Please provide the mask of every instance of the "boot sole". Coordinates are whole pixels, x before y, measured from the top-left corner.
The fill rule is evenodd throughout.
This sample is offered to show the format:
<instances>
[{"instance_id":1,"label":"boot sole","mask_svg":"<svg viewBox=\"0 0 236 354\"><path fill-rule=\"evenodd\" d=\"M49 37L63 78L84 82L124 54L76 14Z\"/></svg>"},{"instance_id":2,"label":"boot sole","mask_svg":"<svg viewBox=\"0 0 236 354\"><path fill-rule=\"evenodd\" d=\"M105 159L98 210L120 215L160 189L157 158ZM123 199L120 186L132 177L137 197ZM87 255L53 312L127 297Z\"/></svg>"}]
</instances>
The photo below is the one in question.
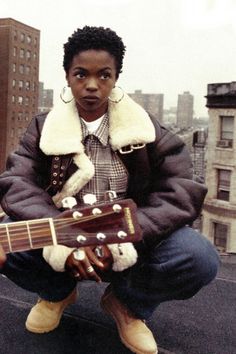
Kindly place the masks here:
<instances>
[{"instance_id":1,"label":"boot sole","mask_svg":"<svg viewBox=\"0 0 236 354\"><path fill-rule=\"evenodd\" d=\"M59 319L58 323L53 326L49 328L50 327L46 328L41 328L33 327L29 325L26 322L25 325L26 329L30 332L38 334L41 334L50 332L57 328L59 325L60 321Z\"/></svg>"},{"instance_id":2,"label":"boot sole","mask_svg":"<svg viewBox=\"0 0 236 354\"><path fill-rule=\"evenodd\" d=\"M116 321L115 316L113 313L113 311L109 309L109 305L108 307L105 303L104 305L104 300L102 300L100 304L105 313L112 316L116 323L118 330L120 338L123 344L134 353L139 354L158 354L158 350L155 352L149 353L151 352L142 352L138 350L134 347L128 343L126 341L122 335L122 333L120 325L118 321Z\"/></svg>"}]
</instances>

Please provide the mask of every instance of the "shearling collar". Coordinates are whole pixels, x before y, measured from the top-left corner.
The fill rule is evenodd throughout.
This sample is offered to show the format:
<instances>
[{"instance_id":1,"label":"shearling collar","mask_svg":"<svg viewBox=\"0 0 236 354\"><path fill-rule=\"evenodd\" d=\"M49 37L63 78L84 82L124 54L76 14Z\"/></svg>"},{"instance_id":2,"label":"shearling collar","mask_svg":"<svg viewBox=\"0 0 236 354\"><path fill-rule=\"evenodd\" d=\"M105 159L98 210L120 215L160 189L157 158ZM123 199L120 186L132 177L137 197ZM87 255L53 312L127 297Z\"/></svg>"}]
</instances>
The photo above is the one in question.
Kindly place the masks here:
<instances>
[{"instance_id":1,"label":"shearling collar","mask_svg":"<svg viewBox=\"0 0 236 354\"><path fill-rule=\"evenodd\" d=\"M114 151L128 145L135 144L145 144L154 141L155 137L155 132L154 127L148 115L141 106L136 103L126 94L125 94L124 98L118 103L109 102L108 112L109 114L109 129L110 143ZM46 155L63 155L71 153L82 153L83 151L81 126L76 106L74 100L67 104L60 101L47 116L43 128L40 143L40 147ZM112 98L113 99L120 96L120 92L114 90Z\"/></svg>"},{"instance_id":2,"label":"shearling collar","mask_svg":"<svg viewBox=\"0 0 236 354\"><path fill-rule=\"evenodd\" d=\"M84 147L82 143L82 129L76 106L74 100L66 104L61 101L57 104L47 116L43 127L40 142L40 149L47 155L59 155L74 154L73 160L78 169L65 183L61 191L56 194L53 198L55 205L60 208L62 205L62 200L66 197L75 196L88 182L94 176L95 170L94 166L84 151ZM155 130L150 118L143 108L137 104L126 94L123 99L118 103L109 101L108 113L109 117L109 134L111 147L115 151L125 146L135 144L146 144L155 140ZM115 89L112 95L112 100L119 99L120 94Z\"/></svg>"}]
</instances>

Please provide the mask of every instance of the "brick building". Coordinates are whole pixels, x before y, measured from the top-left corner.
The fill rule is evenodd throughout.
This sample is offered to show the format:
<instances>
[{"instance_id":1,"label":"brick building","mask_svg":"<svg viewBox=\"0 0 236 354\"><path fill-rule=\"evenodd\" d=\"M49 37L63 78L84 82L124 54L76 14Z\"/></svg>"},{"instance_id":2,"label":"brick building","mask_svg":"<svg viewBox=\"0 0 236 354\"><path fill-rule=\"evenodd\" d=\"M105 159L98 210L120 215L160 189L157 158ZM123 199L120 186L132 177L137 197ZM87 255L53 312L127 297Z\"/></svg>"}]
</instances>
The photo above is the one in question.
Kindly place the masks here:
<instances>
[{"instance_id":1,"label":"brick building","mask_svg":"<svg viewBox=\"0 0 236 354\"><path fill-rule=\"evenodd\" d=\"M16 148L19 140L29 123L33 115L37 113L38 109L38 87L39 63L40 31L32 27L10 18L4 18L0 20L0 84L1 88L0 93L0 172L4 169L6 158L10 152Z\"/></svg>"},{"instance_id":2,"label":"brick building","mask_svg":"<svg viewBox=\"0 0 236 354\"><path fill-rule=\"evenodd\" d=\"M236 253L236 159L235 154L236 150L236 82L224 83L208 84L207 105L209 109L209 122L206 173L206 183L208 187L208 193L204 204L203 213L203 231L221 252Z\"/></svg>"},{"instance_id":3,"label":"brick building","mask_svg":"<svg viewBox=\"0 0 236 354\"><path fill-rule=\"evenodd\" d=\"M135 92L134 93L130 93L129 95L133 100L139 104L147 111L152 114L161 122L163 122L163 109L164 95L162 94L152 94L142 93L142 90L135 90Z\"/></svg>"},{"instance_id":4,"label":"brick building","mask_svg":"<svg viewBox=\"0 0 236 354\"><path fill-rule=\"evenodd\" d=\"M38 108L38 112L41 113L42 113L50 111L53 106L53 90L51 89L46 89L44 88L44 84L43 82L39 82L39 95Z\"/></svg>"},{"instance_id":5,"label":"brick building","mask_svg":"<svg viewBox=\"0 0 236 354\"><path fill-rule=\"evenodd\" d=\"M178 94L177 113L177 125L182 129L184 129L189 128L193 126L193 113L194 97L187 91L182 94Z\"/></svg>"}]
</instances>

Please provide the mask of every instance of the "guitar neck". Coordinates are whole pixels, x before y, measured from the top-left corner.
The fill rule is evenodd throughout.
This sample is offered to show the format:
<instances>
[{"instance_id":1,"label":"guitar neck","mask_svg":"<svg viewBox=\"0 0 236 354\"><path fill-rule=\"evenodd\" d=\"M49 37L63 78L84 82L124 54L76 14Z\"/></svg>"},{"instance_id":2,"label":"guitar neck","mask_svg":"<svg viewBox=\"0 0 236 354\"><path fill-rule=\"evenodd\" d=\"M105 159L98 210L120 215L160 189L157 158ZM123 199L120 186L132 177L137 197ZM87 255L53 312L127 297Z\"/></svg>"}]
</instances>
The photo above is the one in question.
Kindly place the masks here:
<instances>
[{"instance_id":1,"label":"guitar neck","mask_svg":"<svg viewBox=\"0 0 236 354\"><path fill-rule=\"evenodd\" d=\"M57 244L57 240L54 225L53 219L49 218L33 220L26 221L22 221L4 224L0 224L0 242L3 248L6 253L23 251L33 249L41 248L48 245Z\"/></svg>"},{"instance_id":2,"label":"guitar neck","mask_svg":"<svg viewBox=\"0 0 236 354\"><path fill-rule=\"evenodd\" d=\"M32 249L43 248L44 246L60 244L71 247L77 247L93 245L98 245L110 243L136 242L142 238L142 232L137 220L136 213L136 206L132 200L127 199L115 204L111 202L106 204L93 207L86 207L78 210L74 209L66 211L60 214L58 218L48 218L14 222L12 223L0 224L0 243L6 253L24 251Z\"/></svg>"}]
</instances>

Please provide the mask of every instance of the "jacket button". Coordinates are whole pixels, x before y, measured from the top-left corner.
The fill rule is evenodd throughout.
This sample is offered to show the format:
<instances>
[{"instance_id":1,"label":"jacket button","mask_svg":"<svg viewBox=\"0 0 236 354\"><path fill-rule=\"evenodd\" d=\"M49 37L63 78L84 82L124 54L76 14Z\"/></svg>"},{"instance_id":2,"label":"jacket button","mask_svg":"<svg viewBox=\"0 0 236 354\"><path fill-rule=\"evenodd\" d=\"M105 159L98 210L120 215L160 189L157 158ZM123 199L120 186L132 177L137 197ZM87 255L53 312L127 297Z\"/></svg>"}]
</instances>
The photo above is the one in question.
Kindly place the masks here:
<instances>
[{"instance_id":1,"label":"jacket button","mask_svg":"<svg viewBox=\"0 0 236 354\"><path fill-rule=\"evenodd\" d=\"M57 169L59 167L57 166L59 165L55 164L54 163L53 168Z\"/></svg>"},{"instance_id":2,"label":"jacket button","mask_svg":"<svg viewBox=\"0 0 236 354\"><path fill-rule=\"evenodd\" d=\"M56 157L54 158L56 162L57 161L59 160L59 157Z\"/></svg>"},{"instance_id":3,"label":"jacket button","mask_svg":"<svg viewBox=\"0 0 236 354\"><path fill-rule=\"evenodd\" d=\"M65 168L65 166L63 164L61 167L61 170L64 170Z\"/></svg>"},{"instance_id":4,"label":"jacket button","mask_svg":"<svg viewBox=\"0 0 236 354\"><path fill-rule=\"evenodd\" d=\"M59 173L54 172L53 175L54 176L56 177L58 174Z\"/></svg>"},{"instance_id":5,"label":"jacket button","mask_svg":"<svg viewBox=\"0 0 236 354\"><path fill-rule=\"evenodd\" d=\"M56 179L55 181L54 179L52 183L54 184L52 185L54 185L58 184L57 183Z\"/></svg>"}]
</instances>

